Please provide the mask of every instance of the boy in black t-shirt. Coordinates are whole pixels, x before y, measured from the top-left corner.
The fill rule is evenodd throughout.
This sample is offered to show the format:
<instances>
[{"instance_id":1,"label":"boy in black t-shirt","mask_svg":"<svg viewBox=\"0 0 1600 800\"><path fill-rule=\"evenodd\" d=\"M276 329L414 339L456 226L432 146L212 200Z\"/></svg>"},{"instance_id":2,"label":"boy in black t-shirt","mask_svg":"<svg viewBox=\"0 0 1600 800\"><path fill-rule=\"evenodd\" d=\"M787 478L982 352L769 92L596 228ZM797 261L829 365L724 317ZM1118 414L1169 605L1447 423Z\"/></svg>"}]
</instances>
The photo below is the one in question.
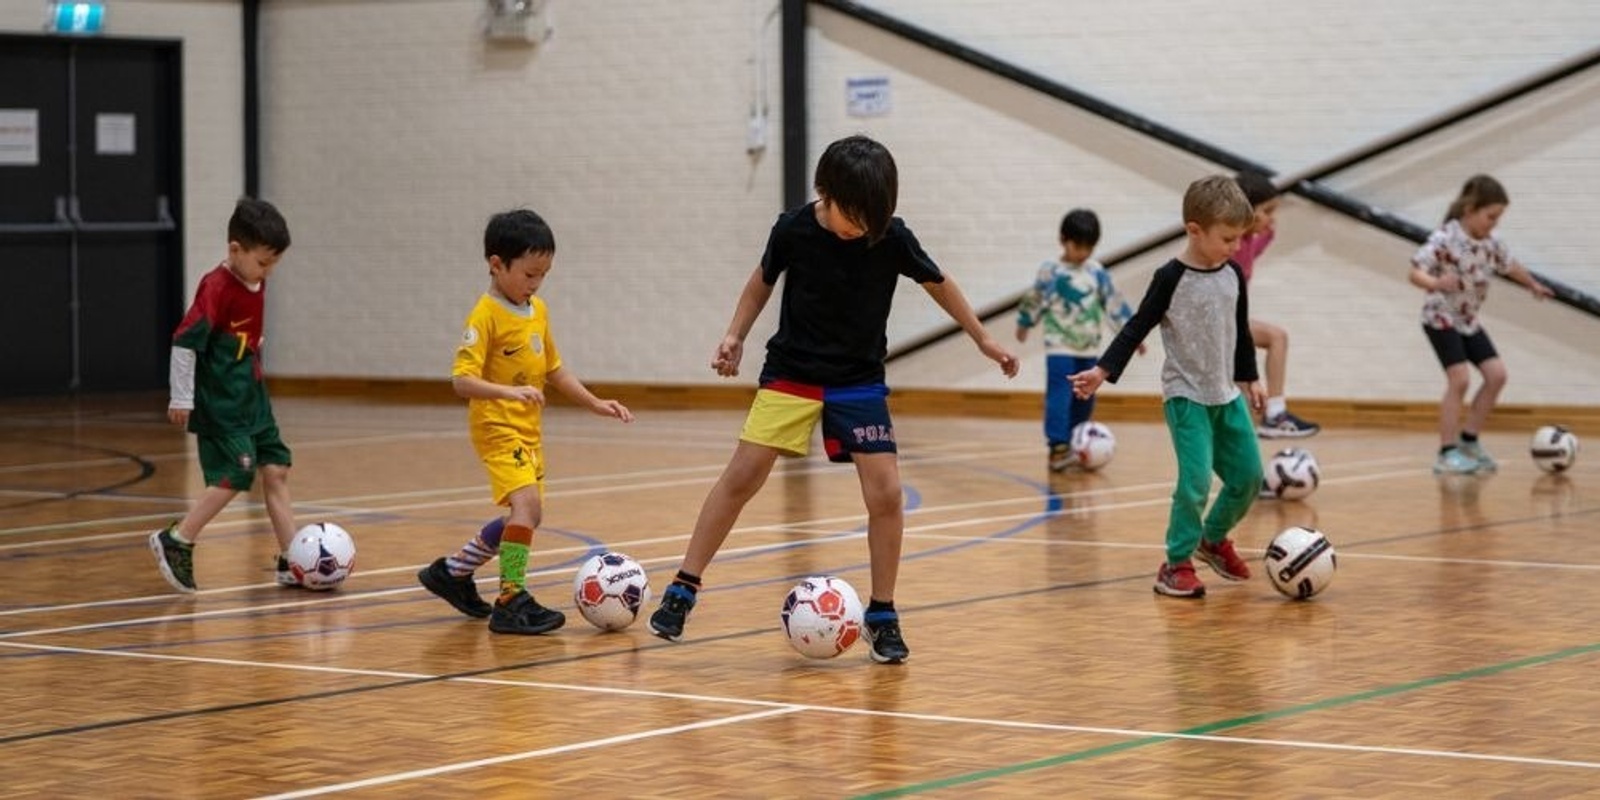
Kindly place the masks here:
<instances>
[{"instance_id":1,"label":"boy in black t-shirt","mask_svg":"<svg viewBox=\"0 0 1600 800\"><path fill-rule=\"evenodd\" d=\"M872 590L864 621L873 661L899 664L909 656L893 604L903 532L902 498L895 441L884 382L887 319L899 277L916 281L1009 378L1017 373L1018 361L989 335L954 281L937 267L902 220L893 216L897 198L897 170L886 147L862 135L834 141L819 159L815 179L817 200L781 215L771 231L761 263L746 282L729 327L711 362L719 376L737 376L747 335L782 274L786 276L777 331L770 339L757 393L730 463L703 503L681 567L648 624L658 637L678 641L705 571L742 510L766 480L778 456L805 456L819 420L829 461L855 463L867 511Z\"/></svg>"}]
</instances>

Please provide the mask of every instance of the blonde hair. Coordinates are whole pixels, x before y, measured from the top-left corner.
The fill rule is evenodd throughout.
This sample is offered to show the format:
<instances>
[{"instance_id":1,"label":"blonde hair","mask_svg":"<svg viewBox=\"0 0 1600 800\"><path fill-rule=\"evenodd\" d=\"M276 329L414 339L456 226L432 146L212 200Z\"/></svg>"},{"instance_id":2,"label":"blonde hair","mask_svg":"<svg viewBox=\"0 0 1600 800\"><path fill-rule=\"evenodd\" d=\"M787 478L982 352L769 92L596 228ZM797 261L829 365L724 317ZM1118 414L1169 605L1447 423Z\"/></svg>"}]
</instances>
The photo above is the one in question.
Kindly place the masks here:
<instances>
[{"instance_id":1,"label":"blonde hair","mask_svg":"<svg viewBox=\"0 0 1600 800\"><path fill-rule=\"evenodd\" d=\"M1471 176L1464 184L1459 195L1450 205L1444 219L1445 223L1460 219L1465 214L1487 206L1509 204L1509 197L1503 186L1494 178L1485 174Z\"/></svg>"},{"instance_id":2,"label":"blonde hair","mask_svg":"<svg viewBox=\"0 0 1600 800\"><path fill-rule=\"evenodd\" d=\"M1184 223L1193 222L1205 229L1219 223L1237 227L1247 227L1252 224L1254 216L1252 205L1239 185L1232 177L1218 174L1205 177L1190 184L1184 195L1182 209Z\"/></svg>"}]
</instances>

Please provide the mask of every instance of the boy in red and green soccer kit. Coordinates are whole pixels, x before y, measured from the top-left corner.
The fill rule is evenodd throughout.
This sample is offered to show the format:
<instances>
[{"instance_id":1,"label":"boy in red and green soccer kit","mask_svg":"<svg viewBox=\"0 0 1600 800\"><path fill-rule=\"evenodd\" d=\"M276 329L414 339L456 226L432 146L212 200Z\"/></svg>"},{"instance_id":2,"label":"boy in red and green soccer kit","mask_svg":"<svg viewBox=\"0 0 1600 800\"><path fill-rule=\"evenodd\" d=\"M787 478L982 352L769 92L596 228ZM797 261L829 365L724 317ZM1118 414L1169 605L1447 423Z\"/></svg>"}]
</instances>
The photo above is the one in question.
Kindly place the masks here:
<instances>
[{"instance_id":1,"label":"boy in red and green soccer kit","mask_svg":"<svg viewBox=\"0 0 1600 800\"><path fill-rule=\"evenodd\" d=\"M563 363L552 337L546 304L535 293L552 267L555 250L553 233L541 217L528 209L493 215L485 230L485 253L491 282L468 316L452 367L452 384L458 395L469 400L469 429L473 445L489 476L493 501L508 508L507 516L493 519L455 554L437 559L417 574L422 585L466 615L489 619L488 628L495 633L540 634L560 628L566 620L562 612L540 605L526 589L526 573L534 532L541 521L545 466L541 432L545 388L551 386L594 413L631 423L632 414L620 401L596 398ZM500 561L499 596L493 605L483 600L476 589L473 572L498 554Z\"/></svg>"},{"instance_id":2,"label":"boy in red and green soccer kit","mask_svg":"<svg viewBox=\"0 0 1600 800\"><path fill-rule=\"evenodd\" d=\"M174 333L170 369L169 420L195 434L206 489L185 517L150 535L149 544L164 579L180 592L195 592L192 556L194 544L203 529L238 493L251 490L258 472L262 480L264 501L279 547L275 580L284 587L298 585L282 554L294 536L294 516L287 483L292 457L279 432L266 391L261 360L267 279L291 241L285 220L276 208L263 200L240 199L228 224L228 257L200 280L193 303Z\"/></svg>"}]
</instances>

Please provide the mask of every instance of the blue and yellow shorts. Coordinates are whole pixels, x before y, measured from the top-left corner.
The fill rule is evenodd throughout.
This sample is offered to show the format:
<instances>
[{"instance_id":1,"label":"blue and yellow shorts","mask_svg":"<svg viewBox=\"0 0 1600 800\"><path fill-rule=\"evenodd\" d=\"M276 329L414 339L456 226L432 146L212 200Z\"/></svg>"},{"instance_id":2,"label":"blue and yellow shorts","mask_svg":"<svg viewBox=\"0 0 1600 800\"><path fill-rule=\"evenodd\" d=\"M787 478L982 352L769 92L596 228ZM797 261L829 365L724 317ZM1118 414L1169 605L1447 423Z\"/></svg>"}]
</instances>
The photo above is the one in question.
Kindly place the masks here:
<instances>
[{"instance_id":1,"label":"blue and yellow shorts","mask_svg":"<svg viewBox=\"0 0 1600 800\"><path fill-rule=\"evenodd\" d=\"M758 391L740 436L742 441L773 448L788 456L808 455L812 434L820 418L825 452L831 462L850 462L855 453L897 453L892 423L887 403L888 387L882 383L845 387L825 387L780 380L765 380Z\"/></svg>"}]
</instances>

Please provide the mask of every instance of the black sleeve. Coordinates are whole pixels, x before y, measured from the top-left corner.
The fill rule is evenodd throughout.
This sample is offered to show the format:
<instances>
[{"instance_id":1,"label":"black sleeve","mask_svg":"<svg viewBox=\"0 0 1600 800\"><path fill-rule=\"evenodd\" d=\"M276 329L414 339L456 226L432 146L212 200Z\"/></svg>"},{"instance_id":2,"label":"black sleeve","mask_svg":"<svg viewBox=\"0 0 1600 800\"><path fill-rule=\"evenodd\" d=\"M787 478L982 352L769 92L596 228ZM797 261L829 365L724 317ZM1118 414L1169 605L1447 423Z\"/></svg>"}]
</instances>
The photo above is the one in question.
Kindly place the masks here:
<instances>
[{"instance_id":1,"label":"black sleeve","mask_svg":"<svg viewBox=\"0 0 1600 800\"><path fill-rule=\"evenodd\" d=\"M1259 378L1255 354L1255 348L1249 327L1247 284L1239 264L1229 260L1228 266L1239 283L1239 292L1236 307L1236 343L1234 363L1234 382L1256 382Z\"/></svg>"},{"instance_id":2,"label":"black sleeve","mask_svg":"<svg viewBox=\"0 0 1600 800\"><path fill-rule=\"evenodd\" d=\"M1172 261L1156 270L1138 308L1131 319L1121 329L1097 362L1107 371L1109 382L1116 383L1138 346L1166 315L1177 286L1185 270L1181 263Z\"/></svg>"}]
</instances>

